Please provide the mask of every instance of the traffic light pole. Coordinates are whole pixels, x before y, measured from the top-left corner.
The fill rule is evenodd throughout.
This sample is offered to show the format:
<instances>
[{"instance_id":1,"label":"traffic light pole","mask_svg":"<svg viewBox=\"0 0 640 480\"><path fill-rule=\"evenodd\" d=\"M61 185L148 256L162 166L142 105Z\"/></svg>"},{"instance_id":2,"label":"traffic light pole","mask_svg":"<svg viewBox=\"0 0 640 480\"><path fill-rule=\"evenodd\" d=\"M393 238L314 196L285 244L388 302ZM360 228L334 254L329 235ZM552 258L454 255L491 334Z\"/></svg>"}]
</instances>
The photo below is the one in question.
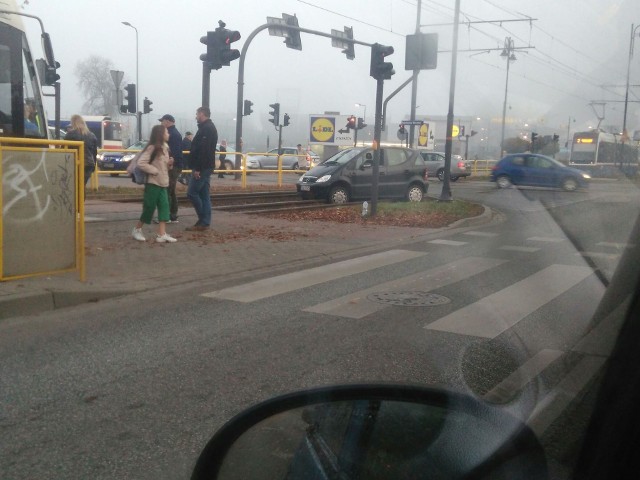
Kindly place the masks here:
<instances>
[{"instance_id":1,"label":"traffic light pole","mask_svg":"<svg viewBox=\"0 0 640 480\"><path fill-rule=\"evenodd\" d=\"M137 120L136 118L138 137L138 141L141 141L142 139L141 128L141 124L142 112L138 111L136 113Z\"/></svg>"},{"instance_id":2,"label":"traffic light pole","mask_svg":"<svg viewBox=\"0 0 640 480\"><path fill-rule=\"evenodd\" d=\"M210 76L211 70L207 62L203 60L202 65L203 65L202 80L202 99L201 106L209 108L210 104ZM237 142L236 145L240 145Z\"/></svg>"},{"instance_id":3,"label":"traffic light pole","mask_svg":"<svg viewBox=\"0 0 640 480\"><path fill-rule=\"evenodd\" d=\"M372 182L371 215L372 217L376 216L377 212L379 178L381 127L383 93L384 80L382 78L377 79L376 94L375 120L374 131L374 158L372 170Z\"/></svg>"}]
</instances>

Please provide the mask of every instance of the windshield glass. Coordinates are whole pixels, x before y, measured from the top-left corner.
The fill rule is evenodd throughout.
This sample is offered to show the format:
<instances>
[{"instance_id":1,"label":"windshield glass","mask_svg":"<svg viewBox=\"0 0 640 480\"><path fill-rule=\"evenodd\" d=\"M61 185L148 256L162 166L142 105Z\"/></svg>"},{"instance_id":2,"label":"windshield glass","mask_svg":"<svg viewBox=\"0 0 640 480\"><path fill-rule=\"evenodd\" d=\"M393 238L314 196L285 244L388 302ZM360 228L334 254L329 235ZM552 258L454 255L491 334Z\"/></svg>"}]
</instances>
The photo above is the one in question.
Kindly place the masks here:
<instances>
[{"instance_id":1,"label":"windshield glass","mask_svg":"<svg viewBox=\"0 0 640 480\"><path fill-rule=\"evenodd\" d=\"M31 2L6 0L20 11L39 16L50 33L60 62L61 116L113 122L104 135L114 141L93 166L91 152L74 164L73 152L42 139L27 146L3 138L25 122L22 98L39 97L29 58L21 51L25 34L36 58L41 58L39 23L22 32L0 20L0 150L0 478L188 479L199 455L213 434L246 409L278 396L318 387L389 384L400 393L415 387L445 394L428 409L410 409L398 399L341 398L335 407L295 404L295 413L266 419L235 448L236 479L421 478L433 471L436 478L516 478L507 470L491 476L477 464L521 446L513 437L522 430L533 434L553 479L582 479L578 465L602 452L581 453L588 439L618 432L594 412L603 398L630 428L636 425L640 359L613 349L628 339L640 353L634 310L640 303L640 13L638 0L538 0L287 2L183 2L171 11L171 31L149 27L167 24L167 10L114 0L106 10L99 1ZM188 154L175 156L176 134L152 156L134 154L152 138L161 145L166 123L174 123ZM492 412L497 423L478 429L473 404ZM622 364L619 387L602 396L610 372ZM397 461L422 468L418 473L384 466ZM219 39L227 39L223 59L210 55ZM367 458L374 462L358 472L344 466ZM291 473L310 464L319 469L305 476ZM47 113L56 112L53 98L44 97ZM141 52L138 80L136 65L138 32ZM626 478L611 472L586 478ZM141 174L135 184L124 167ZM214 148L226 140L227 156ZM319 160L297 154L297 145Z\"/></svg>"}]
</instances>

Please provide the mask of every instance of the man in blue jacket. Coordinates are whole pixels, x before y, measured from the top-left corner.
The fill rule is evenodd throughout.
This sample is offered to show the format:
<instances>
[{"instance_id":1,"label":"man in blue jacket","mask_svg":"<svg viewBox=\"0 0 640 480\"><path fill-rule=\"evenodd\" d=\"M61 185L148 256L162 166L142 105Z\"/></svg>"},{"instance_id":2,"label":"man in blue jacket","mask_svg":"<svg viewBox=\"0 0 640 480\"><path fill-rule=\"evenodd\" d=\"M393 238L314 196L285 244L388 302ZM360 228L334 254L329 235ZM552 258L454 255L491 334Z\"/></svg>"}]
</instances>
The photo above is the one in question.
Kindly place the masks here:
<instances>
[{"instance_id":1,"label":"man in blue jacket","mask_svg":"<svg viewBox=\"0 0 640 480\"><path fill-rule=\"evenodd\" d=\"M173 167L169 171L169 182L168 193L170 205L170 220L168 223L178 223L178 203L176 195L176 187L177 181L184 167L184 162L182 150L182 136L175 126L175 118L169 114L164 114L159 120L163 126L167 128L169 135L168 146L169 144L170 154L173 158Z\"/></svg>"},{"instance_id":2,"label":"man in blue jacket","mask_svg":"<svg viewBox=\"0 0 640 480\"><path fill-rule=\"evenodd\" d=\"M188 231L204 231L210 228L211 220L210 178L213 172L215 164L215 154L218 137L217 129L210 118L211 114L209 107L199 107L196 112L196 119L198 123L198 130L192 141L191 149L189 158L192 175L188 185L187 196L194 206L198 219L195 225L186 229Z\"/></svg>"}]
</instances>

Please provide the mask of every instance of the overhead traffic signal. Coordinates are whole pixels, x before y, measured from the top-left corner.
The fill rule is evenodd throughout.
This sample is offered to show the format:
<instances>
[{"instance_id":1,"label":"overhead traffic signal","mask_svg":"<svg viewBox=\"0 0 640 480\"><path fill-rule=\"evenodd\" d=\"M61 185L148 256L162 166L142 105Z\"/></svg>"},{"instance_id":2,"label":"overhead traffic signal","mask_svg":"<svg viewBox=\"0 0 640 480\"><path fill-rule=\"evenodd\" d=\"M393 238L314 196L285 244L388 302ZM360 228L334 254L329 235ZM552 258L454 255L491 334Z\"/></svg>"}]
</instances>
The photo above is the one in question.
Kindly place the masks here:
<instances>
[{"instance_id":1,"label":"overhead traffic signal","mask_svg":"<svg viewBox=\"0 0 640 480\"><path fill-rule=\"evenodd\" d=\"M357 120L357 129L359 130L364 128L368 125L366 124L365 124L363 119L362 117L358 117Z\"/></svg>"},{"instance_id":2,"label":"overhead traffic signal","mask_svg":"<svg viewBox=\"0 0 640 480\"><path fill-rule=\"evenodd\" d=\"M275 127L279 127L279 113L280 105L279 103L275 103L269 105L273 110L269 112L269 115L273 117L274 118L269 119L269 122L273 123Z\"/></svg>"},{"instance_id":3,"label":"overhead traffic signal","mask_svg":"<svg viewBox=\"0 0 640 480\"><path fill-rule=\"evenodd\" d=\"M393 69L393 64L389 62L384 61L386 57L394 53L393 47L381 45L382 44L374 43L371 48L371 54L370 75L377 80L381 80L390 79L395 72Z\"/></svg>"},{"instance_id":4,"label":"overhead traffic signal","mask_svg":"<svg viewBox=\"0 0 640 480\"><path fill-rule=\"evenodd\" d=\"M243 116L247 116L253 113L252 106L253 104L254 103L249 100L245 99L244 102Z\"/></svg>"},{"instance_id":5,"label":"overhead traffic signal","mask_svg":"<svg viewBox=\"0 0 640 480\"><path fill-rule=\"evenodd\" d=\"M349 116L347 120L347 127L350 131L352 129L355 130L356 128L356 117L352 115L353 116Z\"/></svg>"},{"instance_id":6,"label":"overhead traffic signal","mask_svg":"<svg viewBox=\"0 0 640 480\"><path fill-rule=\"evenodd\" d=\"M299 50L302 50L301 42L300 31L296 29L287 29L287 32L285 36L285 42L287 48L291 48ZM283 13L283 17L287 25L295 27L299 26L297 17L295 15L290 15Z\"/></svg>"},{"instance_id":7,"label":"overhead traffic signal","mask_svg":"<svg viewBox=\"0 0 640 480\"><path fill-rule=\"evenodd\" d=\"M285 112L283 119L283 126L289 126L290 122L290 116L286 113Z\"/></svg>"},{"instance_id":8,"label":"overhead traffic signal","mask_svg":"<svg viewBox=\"0 0 640 480\"><path fill-rule=\"evenodd\" d=\"M125 87L126 94L125 101L126 99L127 112L132 113L136 113L136 84L127 84Z\"/></svg>"},{"instance_id":9,"label":"overhead traffic signal","mask_svg":"<svg viewBox=\"0 0 640 480\"><path fill-rule=\"evenodd\" d=\"M153 102L151 101L146 97L145 96L143 103L143 113L147 114L151 112L153 109L150 107Z\"/></svg>"}]
</instances>

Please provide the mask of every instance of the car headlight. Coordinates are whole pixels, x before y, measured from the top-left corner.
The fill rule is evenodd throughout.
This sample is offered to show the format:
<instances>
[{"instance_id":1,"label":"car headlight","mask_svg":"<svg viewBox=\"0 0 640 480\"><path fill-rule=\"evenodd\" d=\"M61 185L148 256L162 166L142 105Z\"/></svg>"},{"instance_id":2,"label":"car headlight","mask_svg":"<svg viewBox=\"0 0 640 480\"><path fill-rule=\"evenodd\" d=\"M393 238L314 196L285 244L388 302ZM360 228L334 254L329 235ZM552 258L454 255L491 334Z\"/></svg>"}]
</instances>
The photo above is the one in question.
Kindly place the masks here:
<instances>
[{"instance_id":1,"label":"car headlight","mask_svg":"<svg viewBox=\"0 0 640 480\"><path fill-rule=\"evenodd\" d=\"M584 179L591 179L591 176L589 174L583 173L582 175Z\"/></svg>"},{"instance_id":2,"label":"car headlight","mask_svg":"<svg viewBox=\"0 0 640 480\"><path fill-rule=\"evenodd\" d=\"M96 155L96 159L102 161L103 159L103 153L99 153Z\"/></svg>"},{"instance_id":3,"label":"car headlight","mask_svg":"<svg viewBox=\"0 0 640 480\"><path fill-rule=\"evenodd\" d=\"M127 161L131 161L135 156L135 154L125 154L121 159L121 161L125 162Z\"/></svg>"},{"instance_id":4,"label":"car headlight","mask_svg":"<svg viewBox=\"0 0 640 480\"><path fill-rule=\"evenodd\" d=\"M303 173L303 176L302 174L298 180L298 182L302 182L305 180L303 180L305 176Z\"/></svg>"},{"instance_id":5,"label":"car headlight","mask_svg":"<svg viewBox=\"0 0 640 480\"><path fill-rule=\"evenodd\" d=\"M331 175L325 175L321 177L315 182L318 183L323 183L329 181L331 177Z\"/></svg>"}]
</instances>

